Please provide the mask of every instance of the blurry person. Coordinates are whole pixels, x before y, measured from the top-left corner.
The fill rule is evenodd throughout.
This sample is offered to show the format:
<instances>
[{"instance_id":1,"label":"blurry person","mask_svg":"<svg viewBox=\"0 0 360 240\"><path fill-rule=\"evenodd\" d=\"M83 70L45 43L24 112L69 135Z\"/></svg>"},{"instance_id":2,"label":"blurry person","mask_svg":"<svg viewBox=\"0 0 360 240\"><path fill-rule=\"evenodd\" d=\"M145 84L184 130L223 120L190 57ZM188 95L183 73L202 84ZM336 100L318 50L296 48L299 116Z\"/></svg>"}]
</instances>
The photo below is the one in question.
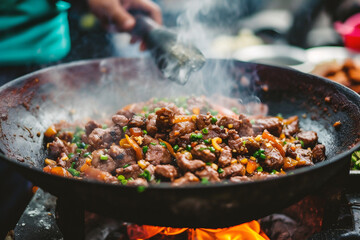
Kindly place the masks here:
<instances>
[{"instance_id":1,"label":"blurry person","mask_svg":"<svg viewBox=\"0 0 360 240\"><path fill-rule=\"evenodd\" d=\"M0 85L28 72L38 69L43 65L59 61L65 57L71 50L71 45L70 32L68 18L69 3L64 1L50 0L0 0ZM14 172L4 163L0 160L0 238L4 237L6 232L14 228L16 223L24 210L31 196L30 188L31 186L25 179L18 174ZM135 18L128 12L131 10L140 10L146 13L161 25L162 21L162 15L159 7L150 0L89 0L88 3L90 8L106 28L123 32L130 32L135 25Z\"/></svg>"},{"instance_id":2,"label":"blurry person","mask_svg":"<svg viewBox=\"0 0 360 240\"><path fill-rule=\"evenodd\" d=\"M315 23L315 21L320 14L323 9L329 16L331 22L340 21L344 21L348 18L356 13L360 12L360 0L304 0L294 14L294 19L292 24L287 34L287 39L290 44L302 47L309 47L307 40L308 34L312 28Z\"/></svg>"}]
</instances>

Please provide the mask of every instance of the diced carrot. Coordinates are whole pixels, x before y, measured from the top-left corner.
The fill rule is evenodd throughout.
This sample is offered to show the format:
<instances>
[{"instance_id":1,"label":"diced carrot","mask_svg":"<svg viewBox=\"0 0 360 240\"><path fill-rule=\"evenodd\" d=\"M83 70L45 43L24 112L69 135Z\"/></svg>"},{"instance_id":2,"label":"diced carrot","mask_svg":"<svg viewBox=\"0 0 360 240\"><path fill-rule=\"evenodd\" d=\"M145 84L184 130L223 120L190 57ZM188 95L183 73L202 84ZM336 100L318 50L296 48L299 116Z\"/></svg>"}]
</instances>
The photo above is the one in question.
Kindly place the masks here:
<instances>
[{"instance_id":1,"label":"diced carrot","mask_svg":"<svg viewBox=\"0 0 360 240\"><path fill-rule=\"evenodd\" d=\"M250 174L251 174L255 171L257 167L257 163L254 161L250 161L252 160L248 161L247 165L246 166L246 171Z\"/></svg>"},{"instance_id":2,"label":"diced carrot","mask_svg":"<svg viewBox=\"0 0 360 240\"><path fill-rule=\"evenodd\" d=\"M270 134L267 130L264 130L263 135L262 133L262 138L267 139L271 142L274 147L277 148L280 153L284 158L285 156L285 152L283 148L276 140L274 136Z\"/></svg>"},{"instance_id":3,"label":"diced carrot","mask_svg":"<svg viewBox=\"0 0 360 240\"><path fill-rule=\"evenodd\" d=\"M137 159L139 160L143 159L143 155L142 150L137 143L126 134L125 136L128 142L135 151Z\"/></svg>"},{"instance_id":4,"label":"diced carrot","mask_svg":"<svg viewBox=\"0 0 360 240\"><path fill-rule=\"evenodd\" d=\"M143 133L141 129L139 128L130 128L130 130L129 130L131 135L134 136L142 136Z\"/></svg>"},{"instance_id":5,"label":"diced carrot","mask_svg":"<svg viewBox=\"0 0 360 240\"><path fill-rule=\"evenodd\" d=\"M200 109L198 108L193 108L193 110L192 110L195 115L199 115L200 113Z\"/></svg>"},{"instance_id":6,"label":"diced carrot","mask_svg":"<svg viewBox=\"0 0 360 240\"><path fill-rule=\"evenodd\" d=\"M43 168L43 171L50 174L51 172L51 167L52 166L48 165L47 166Z\"/></svg>"},{"instance_id":7,"label":"diced carrot","mask_svg":"<svg viewBox=\"0 0 360 240\"><path fill-rule=\"evenodd\" d=\"M51 174L54 175L65 177L72 177L72 175L65 169L61 167L58 166L56 167L51 168Z\"/></svg>"},{"instance_id":8,"label":"diced carrot","mask_svg":"<svg viewBox=\"0 0 360 240\"><path fill-rule=\"evenodd\" d=\"M190 121L192 120L192 116L190 115L177 115L173 118L172 122L173 124L183 122Z\"/></svg>"},{"instance_id":9,"label":"diced carrot","mask_svg":"<svg viewBox=\"0 0 360 240\"><path fill-rule=\"evenodd\" d=\"M33 194L35 194L37 192L38 188L37 186L33 186L32 189Z\"/></svg>"},{"instance_id":10,"label":"diced carrot","mask_svg":"<svg viewBox=\"0 0 360 240\"><path fill-rule=\"evenodd\" d=\"M57 134L57 133L56 129L54 125L52 125L45 131L44 135L47 137L51 137Z\"/></svg>"}]
</instances>

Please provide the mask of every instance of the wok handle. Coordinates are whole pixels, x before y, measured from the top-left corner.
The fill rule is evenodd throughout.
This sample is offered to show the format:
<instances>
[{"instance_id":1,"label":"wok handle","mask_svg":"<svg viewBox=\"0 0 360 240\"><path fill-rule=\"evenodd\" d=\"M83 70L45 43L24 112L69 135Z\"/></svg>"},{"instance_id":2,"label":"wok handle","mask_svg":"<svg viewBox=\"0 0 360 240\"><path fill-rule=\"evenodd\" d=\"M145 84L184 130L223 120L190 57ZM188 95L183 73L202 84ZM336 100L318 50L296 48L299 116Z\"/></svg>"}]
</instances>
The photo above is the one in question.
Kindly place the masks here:
<instances>
[{"instance_id":1,"label":"wok handle","mask_svg":"<svg viewBox=\"0 0 360 240\"><path fill-rule=\"evenodd\" d=\"M152 19L149 17L140 13L138 13L134 14L134 15L136 22L135 26L132 31L131 34L138 37L144 38L152 31L156 29L160 29L162 27Z\"/></svg>"}]
</instances>

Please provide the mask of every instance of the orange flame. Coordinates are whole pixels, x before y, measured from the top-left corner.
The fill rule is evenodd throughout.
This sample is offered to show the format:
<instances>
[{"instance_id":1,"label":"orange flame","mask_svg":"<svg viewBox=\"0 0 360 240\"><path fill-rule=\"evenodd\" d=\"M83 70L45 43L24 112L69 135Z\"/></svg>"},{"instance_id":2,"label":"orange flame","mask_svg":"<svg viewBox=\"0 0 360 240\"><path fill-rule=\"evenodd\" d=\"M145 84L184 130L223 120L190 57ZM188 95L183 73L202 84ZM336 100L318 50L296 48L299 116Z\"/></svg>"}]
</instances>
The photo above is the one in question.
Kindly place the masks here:
<instances>
[{"instance_id":1,"label":"orange flame","mask_svg":"<svg viewBox=\"0 0 360 240\"><path fill-rule=\"evenodd\" d=\"M166 235L167 236L172 235L176 235L187 231L189 240L210 240L214 239L231 240L270 240L266 235L266 234L261 231L259 222L254 220L250 222L227 228L212 229L204 228L191 229L189 228L178 228L162 227L146 225L139 226L137 225L129 225L127 231L128 229L128 235L131 240L141 240L148 239L158 234Z\"/></svg>"}]
</instances>

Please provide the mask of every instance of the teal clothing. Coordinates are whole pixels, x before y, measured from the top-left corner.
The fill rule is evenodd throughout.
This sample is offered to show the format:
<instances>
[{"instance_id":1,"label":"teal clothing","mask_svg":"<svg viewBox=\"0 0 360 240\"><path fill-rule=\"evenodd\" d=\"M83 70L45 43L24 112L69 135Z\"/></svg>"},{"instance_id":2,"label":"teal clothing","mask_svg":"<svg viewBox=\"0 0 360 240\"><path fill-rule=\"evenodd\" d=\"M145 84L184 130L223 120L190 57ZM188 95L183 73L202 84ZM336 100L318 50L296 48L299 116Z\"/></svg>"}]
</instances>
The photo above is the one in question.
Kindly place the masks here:
<instances>
[{"instance_id":1,"label":"teal clothing","mask_svg":"<svg viewBox=\"0 0 360 240\"><path fill-rule=\"evenodd\" d=\"M0 0L0 66L22 65L29 64L42 64L61 59L70 51L70 43L69 26L67 16L67 11L70 7L69 3L63 1L49 0Z\"/></svg>"}]
</instances>

